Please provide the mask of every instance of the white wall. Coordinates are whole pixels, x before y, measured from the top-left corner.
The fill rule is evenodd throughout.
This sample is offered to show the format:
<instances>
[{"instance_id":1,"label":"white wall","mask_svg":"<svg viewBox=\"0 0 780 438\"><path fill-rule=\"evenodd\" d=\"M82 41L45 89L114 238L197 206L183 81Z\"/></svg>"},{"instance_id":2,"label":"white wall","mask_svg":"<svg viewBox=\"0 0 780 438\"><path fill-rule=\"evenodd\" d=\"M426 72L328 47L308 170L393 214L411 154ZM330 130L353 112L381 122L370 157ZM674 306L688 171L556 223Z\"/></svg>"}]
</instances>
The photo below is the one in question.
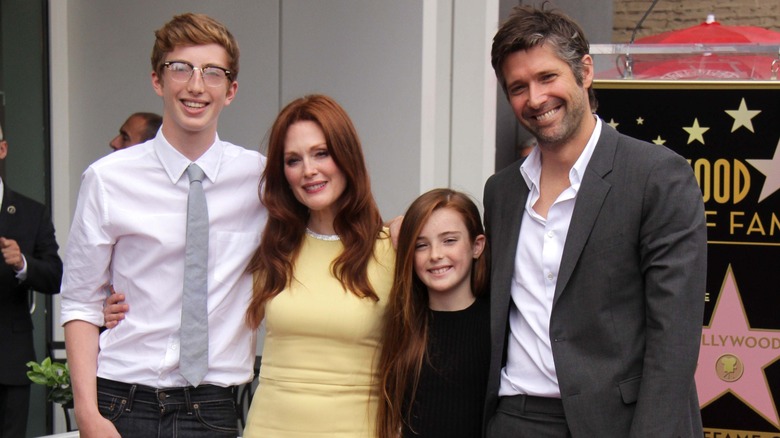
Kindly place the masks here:
<instances>
[{"instance_id":1,"label":"white wall","mask_svg":"<svg viewBox=\"0 0 780 438\"><path fill-rule=\"evenodd\" d=\"M496 128L496 79L490 63L490 49L492 45L492 39L498 27L498 17L499 5L498 0L481 2L470 0L454 0L452 43L453 47L451 98L450 181L449 186L471 194L481 201L483 185L487 177L494 173Z\"/></svg>"},{"instance_id":2,"label":"white wall","mask_svg":"<svg viewBox=\"0 0 780 438\"><path fill-rule=\"evenodd\" d=\"M372 181L372 188L385 218L400 214L419 189L419 172L414 163L419 160L421 114L422 14L422 2L418 0L374 1L331 0L327 1L283 1L281 9L281 45L280 92L283 103L305 93L318 92L330 95L342 104L351 117L361 138Z\"/></svg>"}]
</instances>

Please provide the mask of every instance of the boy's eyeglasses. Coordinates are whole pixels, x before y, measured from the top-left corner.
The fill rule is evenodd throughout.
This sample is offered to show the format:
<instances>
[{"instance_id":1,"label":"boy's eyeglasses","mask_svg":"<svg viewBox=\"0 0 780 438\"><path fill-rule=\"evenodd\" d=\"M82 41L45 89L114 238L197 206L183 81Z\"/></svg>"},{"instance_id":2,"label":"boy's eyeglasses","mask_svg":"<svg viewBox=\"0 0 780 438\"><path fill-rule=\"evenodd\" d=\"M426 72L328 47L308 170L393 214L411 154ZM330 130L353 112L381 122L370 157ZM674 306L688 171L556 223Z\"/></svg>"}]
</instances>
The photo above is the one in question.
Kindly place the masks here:
<instances>
[{"instance_id":1,"label":"boy's eyeglasses","mask_svg":"<svg viewBox=\"0 0 780 438\"><path fill-rule=\"evenodd\" d=\"M162 64L169 70L171 79L177 82L188 82L191 78L195 70L199 70L201 74L204 83L208 86L213 87L217 87L222 85L226 79L230 79L231 72L224 68L216 66L196 67L189 62L179 61L169 61Z\"/></svg>"}]
</instances>

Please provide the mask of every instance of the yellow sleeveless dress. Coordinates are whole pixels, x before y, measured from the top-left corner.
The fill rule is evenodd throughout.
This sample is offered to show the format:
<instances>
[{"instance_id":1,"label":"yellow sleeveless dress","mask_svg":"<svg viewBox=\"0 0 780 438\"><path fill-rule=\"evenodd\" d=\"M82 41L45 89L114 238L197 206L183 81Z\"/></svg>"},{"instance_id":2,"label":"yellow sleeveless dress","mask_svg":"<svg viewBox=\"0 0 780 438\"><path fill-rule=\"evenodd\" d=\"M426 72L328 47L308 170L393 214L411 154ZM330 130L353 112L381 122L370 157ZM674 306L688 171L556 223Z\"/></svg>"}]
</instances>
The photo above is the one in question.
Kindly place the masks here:
<instances>
[{"instance_id":1,"label":"yellow sleeveless dress","mask_svg":"<svg viewBox=\"0 0 780 438\"><path fill-rule=\"evenodd\" d=\"M375 244L375 259L369 263L369 279L380 300L362 299L344 289L330 271L331 262L343 251L341 241L324 241L307 234L294 268L294 279L291 286L269 301L265 310L266 335L258 387L251 404L244 433L244 438L296 438L319 437L363 438L375 436L375 419L378 400L376 369L381 341L381 323L392 282L395 254L389 238L384 235Z\"/></svg>"}]
</instances>

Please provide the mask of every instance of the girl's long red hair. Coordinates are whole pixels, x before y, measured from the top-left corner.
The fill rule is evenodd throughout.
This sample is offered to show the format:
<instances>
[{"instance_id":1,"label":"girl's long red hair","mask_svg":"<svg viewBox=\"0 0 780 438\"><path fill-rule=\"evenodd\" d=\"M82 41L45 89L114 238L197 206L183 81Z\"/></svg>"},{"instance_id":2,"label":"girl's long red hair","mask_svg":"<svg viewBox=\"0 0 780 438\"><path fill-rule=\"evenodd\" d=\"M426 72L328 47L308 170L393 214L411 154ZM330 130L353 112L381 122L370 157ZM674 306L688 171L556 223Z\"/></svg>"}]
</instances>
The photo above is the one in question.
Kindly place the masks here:
<instances>
[{"instance_id":1,"label":"girl's long red hair","mask_svg":"<svg viewBox=\"0 0 780 438\"><path fill-rule=\"evenodd\" d=\"M429 304L427 288L414 272L415 243L423 227L435 210L446 208L456 211L462 218L472 243L484 232L479 211L468 195L449 189L435 189L420 196L411 204L404 217L399 235L394 281L385 317L382 350L379 363L380 395L377 423L378 438L399 438L403 424L408 418L415 396L422 367L427 358L426 349L428 334ZM476 298L487 293L489 278L489 250L486 246L480 257L473 262L471 274L471 288ZM404 408L405 401L410 403Z\"/></svg>"}]
</instances>

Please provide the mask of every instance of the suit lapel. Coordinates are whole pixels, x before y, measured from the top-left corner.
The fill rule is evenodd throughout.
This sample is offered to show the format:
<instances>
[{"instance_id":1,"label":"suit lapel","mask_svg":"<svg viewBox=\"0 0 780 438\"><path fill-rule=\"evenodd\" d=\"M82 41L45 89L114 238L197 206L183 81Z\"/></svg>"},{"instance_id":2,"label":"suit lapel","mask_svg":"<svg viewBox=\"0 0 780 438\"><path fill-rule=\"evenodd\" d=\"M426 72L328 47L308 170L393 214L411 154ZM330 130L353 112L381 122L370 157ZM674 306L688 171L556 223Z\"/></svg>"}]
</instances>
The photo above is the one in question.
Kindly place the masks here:
<instances>
[{"instance_id":1,"label":"suit lapel","mask_svg":"<svg viewBox=\"0 0 780 438\"><path fill-rule=\"evenodd\" d=\"M510 297L511 284L513 275L520 227L529 190L518 168L516 172L500 194L502 199L497 203L499 207L494 209L493 214L498 216L493 219L492 236L502 236L502 241L490 241L495 248L495 256L492 261L495 271L493 278L497 287L493 288L499 292L491 295L492 319L491 317L493 333L500 333L506 330Z\"/></svg>"},{"instance_id":2,"label":"suit lapel","mask_svg":"<svg viewBox=\"0 0 780 438\"><path fill-rule=\"evenodd\" d=\"M598 141L587 167L578 193L569 228L560 265L558 279L554 296L553 307L555 305L566 287L576 266L606 197L612 185L603 178L612 171L618 136L618 132L606 124L602 122L602 130Z\"/></svg>"},{"instance_id":3,"label":"suit lapel","mask_svg":"<svg viewBox=\"0 0 780 438\"><path fill-rule=\"evenodd\" d=\"M3 199L2 204L0 207L0 236L6 236L8 233L9 214L7 210L9 206L13 205L13 201L12 192L7 188L7 184L4 184L3 189Z\"/></svg>"}]
</instances>

